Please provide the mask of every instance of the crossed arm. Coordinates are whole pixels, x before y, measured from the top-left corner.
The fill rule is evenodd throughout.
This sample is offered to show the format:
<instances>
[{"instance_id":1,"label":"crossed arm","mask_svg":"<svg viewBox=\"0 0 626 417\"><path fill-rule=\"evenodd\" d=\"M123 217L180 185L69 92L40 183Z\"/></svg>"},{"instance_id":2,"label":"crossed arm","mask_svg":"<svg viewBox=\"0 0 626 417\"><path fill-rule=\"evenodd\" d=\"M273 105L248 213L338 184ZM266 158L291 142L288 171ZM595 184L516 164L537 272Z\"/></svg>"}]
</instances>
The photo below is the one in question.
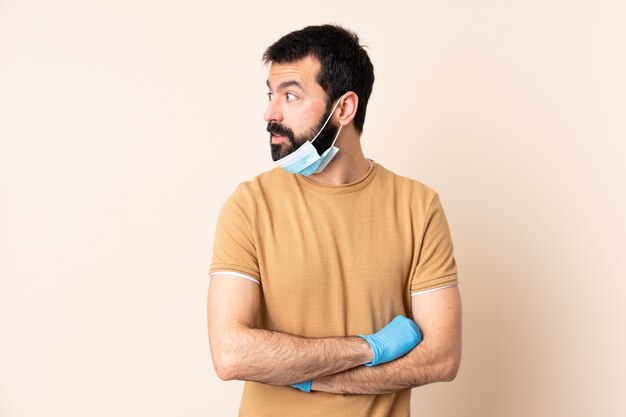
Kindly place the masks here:
<instances>
[{"instance_id":1,"label":"crossed arm","mask_svg":"<svg viewBox=\"0 0 626 417\"><path fill-rule=\"evenodd\" d=\"M260 289L258 284L246 280L216 274L212 277L209 289L208 308L209 339L214 366L219 377L225 380L235 379L255 381L275 385L287 385L312 380L312 390L346 394L377 394L398 391L429 383L454 379L459 365L461 342L461 305L457 286L412 297L413 315L424 336L422 343L402 358L392 362L371 367L360 366L373 360L373 354L367 342L359 337L304 338L299 336L255 328L260 300Z\"/></svg>"}]
</instances>

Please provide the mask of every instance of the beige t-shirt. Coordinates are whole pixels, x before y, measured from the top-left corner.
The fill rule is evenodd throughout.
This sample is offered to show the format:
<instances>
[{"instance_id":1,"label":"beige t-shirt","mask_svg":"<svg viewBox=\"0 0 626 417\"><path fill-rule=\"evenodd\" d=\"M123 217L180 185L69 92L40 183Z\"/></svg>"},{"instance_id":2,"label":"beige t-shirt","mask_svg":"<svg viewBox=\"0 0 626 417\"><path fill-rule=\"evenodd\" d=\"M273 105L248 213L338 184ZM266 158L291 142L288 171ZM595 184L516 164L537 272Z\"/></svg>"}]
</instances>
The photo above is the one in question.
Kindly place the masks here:
<instances>
[{"instance_id":1,"label":"beige t-shirt","mask_svg":"<svg viewBox=\"0 0 626 417\"><path fill-rule=\"evenodd\" d=\"M323 185L303 176L291 174L277 168L240 185L223 206L217 226L210 273L229 272L233 279L250 279L259 283L262 294L258 323L260 328L308 337L347 336L372 333L380 329L397 315L411 316L411 293L457 284L456 267L448 225L437 194L422 183L397 175L375 162L365 177L354 183L338 186ZM380 395L340 395L318 392L304 393L294 388L246 382L239 411L239 416L298 417L319 416L396 417L409 415L410 390Z\"/></svg>"}]
</instances>

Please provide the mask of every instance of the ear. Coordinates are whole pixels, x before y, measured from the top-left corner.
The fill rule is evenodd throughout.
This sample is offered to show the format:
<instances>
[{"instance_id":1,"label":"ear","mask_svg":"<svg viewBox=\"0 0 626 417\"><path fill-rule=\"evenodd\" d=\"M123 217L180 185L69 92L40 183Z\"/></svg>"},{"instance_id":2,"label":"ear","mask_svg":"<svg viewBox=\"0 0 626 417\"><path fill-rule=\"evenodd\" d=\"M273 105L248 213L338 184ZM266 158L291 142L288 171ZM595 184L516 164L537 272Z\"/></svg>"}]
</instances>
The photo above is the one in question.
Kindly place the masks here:
<instances>
[{"instance_id":1,"label":"ear","mask_svg":"<svg viewBox=\"0 0 626 417\"><path fill-rule=\"evenodd\" d=\"M339 114L338 121L341 125L345 126L351 123L355 116L358 106L358 96L353 92L351 91L344 94L339 105L340 112Z\"/></svg>"}]
</instances>

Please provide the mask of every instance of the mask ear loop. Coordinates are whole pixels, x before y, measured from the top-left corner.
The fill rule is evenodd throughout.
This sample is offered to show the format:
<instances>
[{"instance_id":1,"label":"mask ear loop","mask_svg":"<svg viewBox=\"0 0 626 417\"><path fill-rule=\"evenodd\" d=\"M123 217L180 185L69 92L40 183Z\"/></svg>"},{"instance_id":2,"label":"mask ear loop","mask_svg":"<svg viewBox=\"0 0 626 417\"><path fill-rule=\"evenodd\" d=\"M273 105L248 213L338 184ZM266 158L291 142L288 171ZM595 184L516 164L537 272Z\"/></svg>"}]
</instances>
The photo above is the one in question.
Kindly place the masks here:
<instances>
[{"instance_id":1,"label":"mask ear loop","mask_svg":"<svg viewBox=\"0 0 626 417\"><path fill-rule=\"evenodd\" d=\"M330 150L333 146L334 148L335 143L337 140L343 126L344 125L340 125L340 126L334 139L332 143L329 148Z\"/></svg>"},{"instance_id":2,"label":"mask ear loop","mask_svg":"<svg viewBox=\"0 0 626 417\"><path fill-rule=\"evenodd\" d=\"M310 142L311 143L313 143L321 133L329 121L338 105L341 99L341 97L340 97L335 104L329 115L321 128L316 135ZM337 136L335 139L336 140ZM334 141L333 144L334 146Z\"/></svg>"},{"instance_id":3,"label":"mask ear loop","mask_svg":"<svg viewBox=\"0 0 626 417\"><path fill-rule=\"evenodd\" d=\"M339 128L332 143L329 148L330 149L334 147L335 143L336 142L341 131L343 126L344 125L340 124ZM341 99L341 96L338 100L336 106L335 104L335 108ZM334 111L334 108L333 111L331 112L331 116Z\"/></svg>"}]
</instances>

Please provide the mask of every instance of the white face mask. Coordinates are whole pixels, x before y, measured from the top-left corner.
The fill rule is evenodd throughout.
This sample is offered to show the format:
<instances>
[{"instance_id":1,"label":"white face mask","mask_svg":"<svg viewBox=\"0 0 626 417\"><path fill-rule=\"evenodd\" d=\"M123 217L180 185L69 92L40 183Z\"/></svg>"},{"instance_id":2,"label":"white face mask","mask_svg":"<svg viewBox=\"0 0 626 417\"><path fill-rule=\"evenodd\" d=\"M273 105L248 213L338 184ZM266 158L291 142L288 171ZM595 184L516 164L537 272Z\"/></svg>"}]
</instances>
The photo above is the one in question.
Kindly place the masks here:
<instances>
[{"instance_id":1,"label":"white face mask","mask_svg":"<svg viewBox=\"0 0 626 417\"><path fill-rule=\"evenodd\" d=\"M340 98L333 107L328 117L319 131L312 140L304 142L297 150L275 162L278 166L291 173L308 176L314 173L319 173L326 167L339 151L334 145L341 131L342 125L340 125L339 129L330 147L320 155L312 144L317 138L328 123L340 101Z\"/></svg>"}]
</instances>

